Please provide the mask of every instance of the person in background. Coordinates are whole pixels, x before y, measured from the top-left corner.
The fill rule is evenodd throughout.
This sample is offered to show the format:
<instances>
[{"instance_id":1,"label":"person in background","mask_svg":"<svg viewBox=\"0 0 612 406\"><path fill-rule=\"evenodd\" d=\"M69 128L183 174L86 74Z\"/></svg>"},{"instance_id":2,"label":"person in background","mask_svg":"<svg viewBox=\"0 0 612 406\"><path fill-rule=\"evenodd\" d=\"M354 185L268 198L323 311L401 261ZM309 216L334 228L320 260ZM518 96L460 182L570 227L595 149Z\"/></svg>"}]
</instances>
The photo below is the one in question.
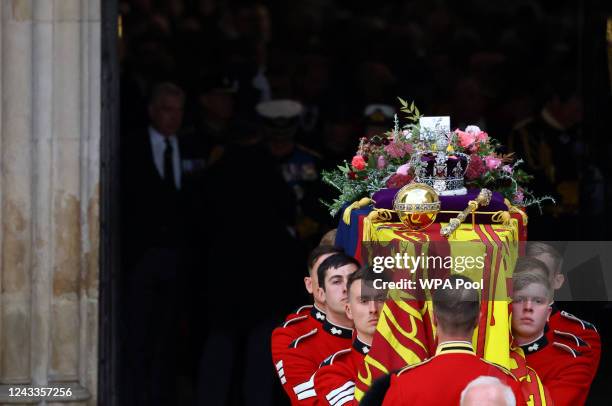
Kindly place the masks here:
<instances>
[{"instance_id":1,"label":"person in background","mask_svg":"<svg viewBox=\"0 0 612 406\"><path fill-rule=\"evenodd\" d=\"M168 404L176 393L176 344L180 310L178 291L184 287L185 238L189 229L185 223L189 214L184 203L185 187L181 169L181 145L179 133L183 117L184 91L172 83L160 83L154 87L148 106L149 126L126 136L122 151L122 218L125 279L124 297L126 312L126 343L127 393L133 405Z\"/></svg>"},{"instance_id":2,"label":"person in background","mask_svg":"<svg viewBox=\"0 0 612 406\"><path fill-rule=\"evenodd\" d=\"M295 196L297 217L295 235L300 241L304 241L307 246L316 246L322 230L320 219L327 219L327 214L319 201L321 185L319 177L319 166L320 156L314 151L310 150L296 142L300 116L304 107L298 102L291 100L272 100L259 103L255 108L262 121L265 140L268 150L282 174L287 184L293 191Z\"/></svg>"}]
</instances>

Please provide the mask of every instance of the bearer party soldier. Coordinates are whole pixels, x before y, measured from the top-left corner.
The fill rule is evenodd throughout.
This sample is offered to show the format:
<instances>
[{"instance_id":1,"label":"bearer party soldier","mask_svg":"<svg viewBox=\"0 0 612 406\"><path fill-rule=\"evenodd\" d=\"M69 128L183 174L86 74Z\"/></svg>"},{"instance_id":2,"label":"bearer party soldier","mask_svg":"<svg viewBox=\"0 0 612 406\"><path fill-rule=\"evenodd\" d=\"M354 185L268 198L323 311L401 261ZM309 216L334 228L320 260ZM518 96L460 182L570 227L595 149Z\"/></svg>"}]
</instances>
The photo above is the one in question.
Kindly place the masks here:
<instances>
[{"instance_id":1,"label":"bearer party soldier","mask_svg":"<svg viewBox=\"0 0 612 406\"><path fill-rule=\"evenodd\" d=\"M313 330L321 327L326 318L326 307L325 302L317 292L319 286L317 272L322 262L331 256L342 252L343 251L330 245L320 245L311 252L308 261L308 276L304 277L305 287L309 294L313 295L313 305L306 305L301 307L294 312L288 315L282 325L273 330L271 341L272 359L282 384L284 385L286 381L284 374L283 356L284 352L288 350L291 343L297 338Z\"/></svg>"},{"instance_id":2,"label":"bearer party soldier","mask_svg":"<svg viewBox=\"0 0 612 406\"><path fill-rule=\"evenodd\" d=\"M386 291L373 288L371 275L365 267L349 275L347 283L348 301L346 305L346 315L354 324L356 334L351 347L339 351L327 358L316 373L314 379L315 390L319 405L341 406L356 405L359 403L353 398L359 365L363 364L365 355L369 352L380 314L384 305L386 297Z\"/></svg>"},{"instance_id":3,"label":"bearer party soldier","mask_svg":"<svg viewBox=\"0 0 612 406\"><path fill-rule=\"evenodd\" d=\"M359 263L353 258L344 254L336 254L330 256L322 262L317 271L318 278L320 285L317 289L317 293L326 306L327 313L322 325L296 338L289 344L288 349L281 354L281 360L283 367L283 373L281 377L281 382L293 405L311 404L315 396L314 383L314 374L323 360L339 350L350 346L353 333L353 322L346 316L345 307L347 300L346 284L349 275L356 271L359 267Z\"/></svg>"},{"instance_id":4,"label":"bearer party soldier","mask_svg":"<svg viewBox=\"0 0 612 406\"><path fill-rule=\"evenodd\" d=\"M552 289L546 275L538 269L531 269L513 273L512 315L512 331L516 345L520 345L526 357L527 365L534 369L544 384L556 406L573 405L583 405L586 400L593 377L592 366L589 357L583 355L581 351L575 349L570 341L561 336L555 336L555 341L549 341L545 332L546 323L551 313Z\"/></svg>"},{"instance_id":5,"label":"bearer party soldier","mask_svg":"<svg viewBox=\"0 0 612 406\"><path fill-rule=\"evenodd\" d=\"M585 355L589 357L592 363L593 375L597 373L601 352L601 339L598 331L594 324L579 318L559 308L554 300L555 292L562 288L566 278L562 271L563 259L560 253L550 244L537 241L527 243L526 250L526 258L534 258L542 262L546 267L544 268L539 264L527 259L519 259L515 272L532 269L544 271L547 276L553 292L553 300L551 304L551 313L545 329L545 333L549 342L554 341L555 337L563 336L572 342L575 347Z\"/></svg>"},{"instance_id":6,"label":"bearer party soldier","mask_svg":"<svg viewBox=\"0 0 612 406\"><path fill-rule=\"evenodd\" d=\"M512 389L518 404L523 404L523 398L519 383L511 372L498 365L489 362L477 356L472 345L473 332L478 323L480 308L478 292L474 289L461 288L451 289L438 289L432 292L434 321L438 343L435 355L420 363L408 366L395 373L386 376L375 382L362 400L361 405L380 405L386 406L409 405L459 405L462 391L472 381L481 376L493 376ZM453 286L459 286L456 282L460 279L466 282L472 281L464 276L454 275L449 277Z\"/></svg>"}]
</instances>

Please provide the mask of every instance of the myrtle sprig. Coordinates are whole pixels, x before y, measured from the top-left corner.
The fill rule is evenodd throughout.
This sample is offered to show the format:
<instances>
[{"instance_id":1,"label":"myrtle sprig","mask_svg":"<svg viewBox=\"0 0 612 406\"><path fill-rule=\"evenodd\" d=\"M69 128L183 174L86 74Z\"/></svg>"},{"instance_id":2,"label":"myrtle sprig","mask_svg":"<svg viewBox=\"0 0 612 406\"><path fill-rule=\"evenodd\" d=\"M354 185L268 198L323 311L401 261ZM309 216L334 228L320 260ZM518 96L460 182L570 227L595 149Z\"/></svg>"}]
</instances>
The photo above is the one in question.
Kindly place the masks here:
<instances>
[{"instance_id":1,"label":"myrtle sprig","mask_svg":"<svg viewBox=\"0 0 612 406\"><path fill-rule=\"evenodd\" d=\"M414 123L414 122L418 122L421 116L421 115L418 109L415 105L413 100L409 105L408 102L399 97L398 98L402 106L400 109L400 111L404 112L409 120Z\"/></svg>"}]
</instances>

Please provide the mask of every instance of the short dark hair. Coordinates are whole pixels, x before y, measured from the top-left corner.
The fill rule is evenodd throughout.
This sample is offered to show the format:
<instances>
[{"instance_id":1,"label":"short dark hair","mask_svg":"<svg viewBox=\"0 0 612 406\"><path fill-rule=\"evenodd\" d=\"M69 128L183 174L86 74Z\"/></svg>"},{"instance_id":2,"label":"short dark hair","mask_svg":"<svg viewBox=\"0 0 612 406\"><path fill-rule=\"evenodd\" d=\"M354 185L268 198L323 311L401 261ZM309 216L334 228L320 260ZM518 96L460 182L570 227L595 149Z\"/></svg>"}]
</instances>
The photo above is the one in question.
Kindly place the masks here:
<instances>
[{"instance_id":1,"label":"short dark hair","mask_svg":"<svg viewBox=\"0 0 612 406\"><path fill-rule=\"evenodd\" d=\"M347 295L350 295L350 289L353 283L360 280L370 280L368 269L365 267L361 267L363 268L360 268L356 271L350 274L347 280L347 285L346 287L347 291Z\"/></svg>"},{"instance_id":2,"label":"short dark hair","mask_svg":"<svg viewBox=\"0 0 612 406\"><path fill-rule=\"evenodd\" d=\"M152 105L158 102L163 97L168 96L172 96L180 98L183 103L185 99L185 93L180 87L175 84L171 82L163 82L155 84L152 90L149 99L149 104Z\"/></svg>"},{"instance_id":3,"label":"short dark hair","mask_svg":"<svg viewBox=\"0 0 612 406\"><path fill-rule=\"evenodd\" d=\"M531 257L537 257L544 254L549 255L553 259L555 268L548 271L556 273L562 261L562 257L558 250L551 244L538 241L529 241L526 246L526 256Z\"/></svg>"},{"instance_id":4,"label":"short dark hair","mask_svg":"<svg viewBox=\"0 0 612 406\"><path fill-rule=\"evenodd\" d=\"M317 271L317 274L319 282L319 286L325 290L325 278L328 270L332 268L336 269L346 265L354 264L358 269L360 266L359 262L354 258L343 253L337 253L339 254L332 255L327 258L322 262Z\"/></svg>"},{"instance_id":5,"label":"short dark hair","mask_svg":"<svg viewBox=\"0 0 612 406\"><path fill-rule=\"evenodd\" d=\"M554 270L549 270L545 263L540 260L536 258L530 257L521 257L517 260L514 271L514 274L520 273L528 271L533 272L539 272L548 278L553 271Z\"/></svg>"},{"instance_id":6,"label":"short dark hair","mask_svg":"<svg viewBox=\"0 0 612 406\"><path fill-rule=\"evenodd\" d=\"M434 290L432 294L433 304L433 311L439 324L447 334L470 334L476 326L478 321L480 308L478 292L474 289L465 288L465 282L462 286L458 286L456 281L460 279L466 282L472 282L472 280L464 276L458 275L453 275L448 278L453 287L452 289L444 289L442 288Z\"/></svg>"},{"instance_id":7,"label":"short dark hair","mask_svg":"<svg viewBox=\"0 0 612 406\"><path fill-rule=\"evenodd\" d=\"M315 263L322 255L344 253L343 249L330 245L319 245L311 251L309 255L307 265L309 275Z\"/></svg>"},{"instance_id":8,"label":"short dark hair","mask_svg":"<svg viewBox=\"0 0 612 406\"><path fill-rule=\"evenodd\" d=\"M520 272L514 274L512 280L513 286L513 292L519 291L527 287L532 284L537 284L541 285L545 287L547 292L547 298L552 299L553 295L553 291L549 280L547 275L536 269L531 269Z\"/></svg>"}]
</instances>

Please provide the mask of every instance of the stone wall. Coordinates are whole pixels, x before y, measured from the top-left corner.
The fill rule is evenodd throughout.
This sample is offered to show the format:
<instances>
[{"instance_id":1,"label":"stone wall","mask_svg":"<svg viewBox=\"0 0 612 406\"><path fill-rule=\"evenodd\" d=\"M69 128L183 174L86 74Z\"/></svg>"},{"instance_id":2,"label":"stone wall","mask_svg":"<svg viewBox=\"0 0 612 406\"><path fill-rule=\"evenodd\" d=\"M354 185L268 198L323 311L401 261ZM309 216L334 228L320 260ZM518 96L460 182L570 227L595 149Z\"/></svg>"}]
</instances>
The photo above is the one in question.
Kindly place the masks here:
<instances>
[{"instance_id":1,"label":"stone wall","mask_svg":"<svg viewBox=\"0 0 612 406\"><path fill-rule=\"evenodd\" d=\"M60 401L96 405L98 313L99 178L100 98L100 0L0 0L0 224L0 403L41 403L36 398L10 397L10 389L23 386L71 388L72 395Z\"/></svg>"}]
</instances>

